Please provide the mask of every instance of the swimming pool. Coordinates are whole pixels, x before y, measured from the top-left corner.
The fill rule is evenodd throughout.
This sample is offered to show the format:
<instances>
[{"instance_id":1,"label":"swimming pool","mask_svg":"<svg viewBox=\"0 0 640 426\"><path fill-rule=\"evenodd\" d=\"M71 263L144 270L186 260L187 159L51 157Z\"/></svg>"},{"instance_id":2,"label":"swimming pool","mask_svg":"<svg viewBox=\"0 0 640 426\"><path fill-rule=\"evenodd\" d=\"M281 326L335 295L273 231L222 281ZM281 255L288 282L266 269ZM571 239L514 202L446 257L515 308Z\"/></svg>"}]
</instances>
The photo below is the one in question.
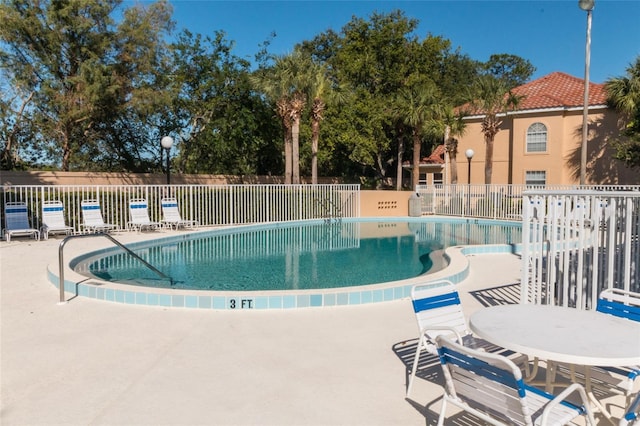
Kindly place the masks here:
<instances>
[{"instance_id":1,"label":"swimming pool","mask_svg":"<svg viewBox=\"0 0 640 426\"><path fill-rule=\"evenodd\" d=\"M263 308L284 308L372 303L405 297L414 283L441 271L448 262L442 252L449 247L498 251L511 251L521 238L520 223L428 217L351 220L328 224L321 221L311 221L235 227L192 233L128 245L133 251L173 279L167 280L156 276L137 261L116 248L89 253L72 260L70 264L75 271L91 278L78 291L95 298L125 303L222 309Z\"/></svg>"}]
</instances>

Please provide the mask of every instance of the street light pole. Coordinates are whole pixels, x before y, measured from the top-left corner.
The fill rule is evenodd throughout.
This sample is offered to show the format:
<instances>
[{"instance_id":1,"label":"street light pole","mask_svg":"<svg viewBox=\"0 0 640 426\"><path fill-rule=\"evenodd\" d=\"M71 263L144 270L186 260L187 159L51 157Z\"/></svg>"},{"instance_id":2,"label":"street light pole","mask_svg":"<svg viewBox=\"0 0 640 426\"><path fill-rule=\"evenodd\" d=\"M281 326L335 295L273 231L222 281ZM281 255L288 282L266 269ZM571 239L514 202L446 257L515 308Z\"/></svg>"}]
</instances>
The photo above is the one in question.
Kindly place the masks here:
<instances>
[{"instance_id":1,"label":"street light pole","mask_svg":"<svg viewBox=\"0 0 640 426\"><path fill-rule=\"evenodd\" d=\"M172 137L168 136L164 136L161 140L161 145L166 151L166 179L167 185L170 185L170 150L172 146L174 141Z\"/></svg>"},{"instance_id":2,"label":"street light pole","mask_svg":"<svg viewBox=\"0 0 640 426\"><path fill-rule=\"evenodd\" d=\"M467 214L471 213L470 212L470 204L471 194L470 190L471 178L471 161L474 155L474 153L473 149L468 149L465 151L465 155L468 161L468 177L467 198Z\"/></svg>"},{"instance_id":3,"label":"street light pole","mask_svg":"<svg viewBox=\"0 0 640 426\"><path fill-rule=\"evenodd\" d=\"M465 155L468 160L468 185L470 185L471 181L471 161L474 155L474 153L473 149L468 149L465 151Z\"/></svg>"},{"instance_id":4,"label":"street light pole","mask_svg":"<svg viewBox=\"0 0 640 426\"><path fill-rule=\"evenodd\" d=\"M592 16L592 11L596 0L579 0L578 2L581 9L587 12L587 26L585 52L585 67L584 90L583 115L582 126L581 156L580 167L580 185L585 185L586 181L587 146L588 138L588 117L589 95L589 79L590 57L591 32Z\"/></svg>"}]
</instances>

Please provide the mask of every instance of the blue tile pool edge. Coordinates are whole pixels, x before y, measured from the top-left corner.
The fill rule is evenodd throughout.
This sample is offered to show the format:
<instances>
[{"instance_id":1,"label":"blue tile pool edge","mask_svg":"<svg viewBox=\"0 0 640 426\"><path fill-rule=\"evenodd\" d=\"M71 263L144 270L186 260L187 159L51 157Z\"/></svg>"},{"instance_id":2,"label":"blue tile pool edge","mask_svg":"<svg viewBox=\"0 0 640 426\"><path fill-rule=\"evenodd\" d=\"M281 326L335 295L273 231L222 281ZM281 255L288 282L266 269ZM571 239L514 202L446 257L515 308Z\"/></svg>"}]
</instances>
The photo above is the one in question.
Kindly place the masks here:
<instances>
[{"instance_id":1,"label":"blue tile pool edge","mask_svg":"<svg viewBox=\"0 0 640 426\"><path fill-rule=\"evenodd\" d=\"M521 248L520 244L495 244L491 245L457 246L447 248L443 254L447 266L439 271L404 280L364 286L319 290L238 292L209 291L203 290L179 290L143 288L91 279L76 273L65 265L64 295L69 294L111 302L134 305L221 310L272 309L293 309L361 305L365 304L386 302L410 297L411 288L415 285L446 279L457 285L469 275L469 263L466 256L480 254L519 253ZM59 289L58 265L52 264L47 267L48 279Z\"/></svg>"}]
</instances>

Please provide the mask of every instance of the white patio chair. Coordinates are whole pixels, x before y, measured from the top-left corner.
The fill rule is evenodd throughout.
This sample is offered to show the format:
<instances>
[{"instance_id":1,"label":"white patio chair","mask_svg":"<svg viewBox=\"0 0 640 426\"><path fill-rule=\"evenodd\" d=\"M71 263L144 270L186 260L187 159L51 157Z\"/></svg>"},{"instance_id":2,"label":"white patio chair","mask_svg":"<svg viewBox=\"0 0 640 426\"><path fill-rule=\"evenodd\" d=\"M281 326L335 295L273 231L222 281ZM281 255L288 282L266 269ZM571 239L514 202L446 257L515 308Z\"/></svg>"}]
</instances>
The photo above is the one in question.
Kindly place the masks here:
<instances>
[{"instance_id":1,"label":"white patio chair","mask_svg":"<svg viewBox=\"0 0 640 426\"><path fill-rule=\"evenodd\" d=\"M116 224L105 223L102 216L100 203L96 200L81 200L81 208L83 220L82 227L90 232L108 232L117 228Z\"/></svg>"},{"instance_id":2,"label":"white patio chair","mask_svg":"<svg viewBox=\"0 0 640 426\"><path fill-rule=\"evenodd\" d=\"M161 226L161 223L151 221L148 212L148 205L146 199L133 199L129 201L129 206L130 220L127 225L129 229L134 229L140 231L147 229L155 230L157 228Z\"/></svg>"},{"instance_id":3,"label":"white patio chair","mask_svg":"<svg viewBox=\"0 0 640 426\"><path fill-rule=\"evenodd\" d=\"M469 348L457 343L442 334L435 338L446 383L438 424L443 426L446 415L447 405L450 403L468 412L493 425L563 425L568 424L578 417L584 416L589 425L595 426L595 421L589 405L589 401L585 389L579 384L573 383L557 396L548 393L524 383L520 369L510 360L503 356ZM576 405L565 399L574 392L578 395L583 405Z\"/></svg>"},{"instance_id":4,"label":"white patio chair","mask_svg":"<svg viewBox=\"0 0 640 426\"><path fill-rule=\"evenodd\" d=\"M606 392L610 392L624 396L627 404L631 404L632 399L640 390L640 365L613 367L586 366L558 364L556 368L557 373L572 381L587 384L587 391L591 392L591 389L596 388ZM640 321L640 293L631 292L619 289L605 289L600 294L596 310L602 313L616 316L634 321ZM594 396L594 404L602 411L605 416L610 417L608 411L603 408ZM640 344L640 336L636 336L636 341L629 344ZM587 373L589 379L587 383Z\"/></svg>"},{"instance_id":5,"label":"white patio chair","mask_svg":"<svg viewBox=\"0 0 640 426\"><path fill-rule=\"evenodd\" d=\"M32 227L29 221L27 204L24 202L6 202L4 208L5 227L3 232L6 241L10 241L12 236L29 236L38 240L40 239L40 234L39 230Z\"/></svg>"},{"instance_id":6,"label":"white patio chair","mask_svg":"<svg viewBox=\"0 0 640 426\"><path fill-rule=\"evenodd\" d=\"M169 226L169 227L177 229L181 227L187 228L191 228L199 226L199 222L195 220L183 220L179 211L177 200L174 198L163 198L161 201L161 205L163 216L162 223Z\"/></svg>"},{"instance_id":7,"label":"white patio chair","mask_svg":"<svg viewBox=\"0 0 640 426\"><path fill-rule=\"evenodd\" d=\"M619 426L623 426L640 425L640 393L637 393L627 408L626 411L619 421Z\"/></svg>"},{"instance_id":8,"label":"white patio chair","mask_svg":"<svg viewBox=\"0 0 640 426\"><path fill-rule=\"evenodd\" d=\"M468 328L458 293L454 284L446 280L442 280L429 283L415 285L412 289L411 294L413 307L420 332L420 336L415 355L407 389L406 396L409 397L418 368L421 354L425 351L433 355L437 355L435 339L438 335L447 335L458 338L465 346L490 352L501 353L513 357L514 362L521 364L528 376L528 358L524 355L514 353L480 338L473 336Z\"/></svg>"},{"instance_id":9,"label":"white patio chair","mask_svg":"<svg viewBox=\"0 0 640 426\"><path fill-rule=\"evenodd\" d=\"M64 214L64 206L62 202L58 200L51 200L42 202L42 219L41 234L46 241L50 234L62 234L69 235L73 233L74 228L66 225Z\"/></svg>"}]
</instances>

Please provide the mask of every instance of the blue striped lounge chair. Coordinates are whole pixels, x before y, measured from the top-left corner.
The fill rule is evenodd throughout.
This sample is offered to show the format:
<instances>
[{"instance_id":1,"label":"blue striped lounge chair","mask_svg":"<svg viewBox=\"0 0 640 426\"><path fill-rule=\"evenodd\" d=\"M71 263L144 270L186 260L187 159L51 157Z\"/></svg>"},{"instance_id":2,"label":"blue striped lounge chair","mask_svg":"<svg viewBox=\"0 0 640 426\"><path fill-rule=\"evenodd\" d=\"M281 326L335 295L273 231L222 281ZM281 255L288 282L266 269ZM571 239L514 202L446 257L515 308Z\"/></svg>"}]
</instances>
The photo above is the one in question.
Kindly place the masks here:
<instances>
[{"instance_id":1,"label":"blue striped lounge chair","mask_svg":"<svg viewBox=\"0 0 640 426\"><path fill-rule=\"evenodd\" d=\"M10 241L12 236L28 236L37 240L40 240L40 233L38 229L32 227L29 221L27 203L20 201L18 202L6 202L4 208L5 227L3 232L6 241Z\"/></svg>"},{"instance_id":2,"label":"blue striped lounge chair","mask_svg":"<svg viewBox=\"0 0 640 426\"><path fill-rule=\"evenodd\" d=\"M62 234L69 235L73 233L75 229L66 225L64 214L64 206L62 202L58 200L51 200L42 202L42 219L41 234L46 241L50 234Z\"/></svg>"}]
</instances>

